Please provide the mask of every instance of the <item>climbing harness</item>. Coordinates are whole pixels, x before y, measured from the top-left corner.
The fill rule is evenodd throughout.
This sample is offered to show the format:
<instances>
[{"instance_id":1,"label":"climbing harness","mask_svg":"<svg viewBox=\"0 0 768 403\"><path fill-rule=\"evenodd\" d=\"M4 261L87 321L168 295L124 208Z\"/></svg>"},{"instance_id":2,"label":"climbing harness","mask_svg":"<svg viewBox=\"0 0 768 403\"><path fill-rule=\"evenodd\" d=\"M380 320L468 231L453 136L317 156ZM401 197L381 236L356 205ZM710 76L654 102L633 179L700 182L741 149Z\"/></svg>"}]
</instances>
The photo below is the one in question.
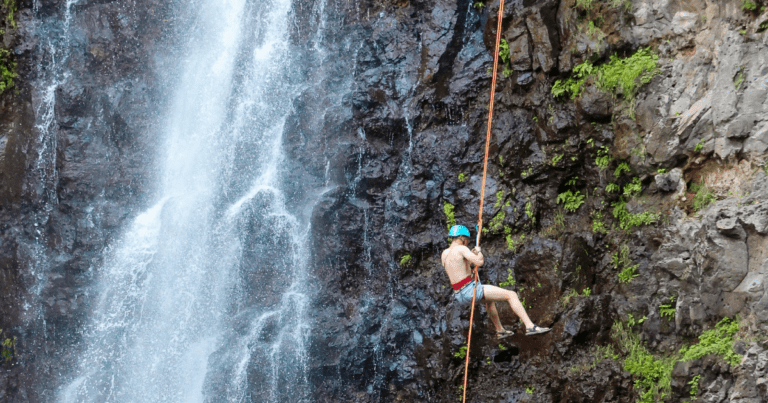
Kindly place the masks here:
<instances>
[{"instance_id":1,"label":"climbing harness","mask_svg":"<svg viewBox=\"0 0 768 403\"><path fill-rule=\"evenodd\" d=\"M480 247L480 242L483 220L483 210L485 187L488 162L489 146L490 142L496 82L499 54L499 50L502 26L502 21L504 9L504 0L500 0L498 12L497 32L496 36L492 77L492 84L490 94L489 114L488 118L482 182L478 218L476 243L476 247ZM468 369L470 354L470 347L477 285L479 280L478 272L478 268L475 266L474 277L475 281L473 290L468 335L464 375L463 394L462 403L466 403L467 383Z\"/></svg>"}]
</instances>

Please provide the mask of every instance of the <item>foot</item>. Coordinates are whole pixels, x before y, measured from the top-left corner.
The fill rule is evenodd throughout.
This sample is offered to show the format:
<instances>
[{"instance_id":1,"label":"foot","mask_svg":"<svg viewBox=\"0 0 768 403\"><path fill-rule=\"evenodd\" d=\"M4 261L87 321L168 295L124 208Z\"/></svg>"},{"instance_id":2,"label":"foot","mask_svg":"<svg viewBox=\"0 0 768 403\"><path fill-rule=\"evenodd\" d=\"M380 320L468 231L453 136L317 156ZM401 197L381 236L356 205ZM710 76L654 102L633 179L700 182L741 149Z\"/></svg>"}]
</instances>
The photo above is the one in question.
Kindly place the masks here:
<instances>
[{"instance_id":1,"label":"foot","mask_svg":"<svg viewBox=\"0 0 768 403\"><path fill-rule=\"evenodd\" d=\"M500 331L498 331L496 332L497 338L501 339L514 335L514 332L504 329Z\"/></svg>"},{"instance_id":2,"label":"foot","mask_svg":"<svg viewBox=\"0 0 768 403\"><path fill-rule=\"evenodd\" d=\"M550 331L551 331L551 329L546 327L542 327L535 325L533 327L529 328L526 329L526 336L527 336L546 333Z\"/></svg>"}]
</instances>

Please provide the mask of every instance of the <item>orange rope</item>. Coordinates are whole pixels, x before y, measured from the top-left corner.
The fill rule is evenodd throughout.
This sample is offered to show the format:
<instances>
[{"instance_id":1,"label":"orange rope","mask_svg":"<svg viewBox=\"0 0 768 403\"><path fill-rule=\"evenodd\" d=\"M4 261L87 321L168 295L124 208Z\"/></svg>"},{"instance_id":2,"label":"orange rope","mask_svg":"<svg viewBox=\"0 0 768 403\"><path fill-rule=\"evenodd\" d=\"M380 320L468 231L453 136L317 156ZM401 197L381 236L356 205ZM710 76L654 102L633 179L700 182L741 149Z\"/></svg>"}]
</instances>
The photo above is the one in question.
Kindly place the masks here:
<instances>
[{"instance_id":1,"label":"orange rope","mask_svg":"<svg viewBox=\"0 0 768 403\"><path fill-rule=\"evenodd\" d=\"M490 95L489 114L487 126L482 184L481 190L477 231L476 246L479 247L483 222L483 212L484 198L488 161L489 148L491 136L492 121L496 83L497 72L502 25L502 20L504 9L504 0L500 0L498 15L497 32L495 46L493 71ZM462 403L466 403L467 383L468 369L470 354L470 347L477 286L479 278L477 266L474 273L475 284L474 285L469 326L465 366Z\"/></svg>"}]
</instances>

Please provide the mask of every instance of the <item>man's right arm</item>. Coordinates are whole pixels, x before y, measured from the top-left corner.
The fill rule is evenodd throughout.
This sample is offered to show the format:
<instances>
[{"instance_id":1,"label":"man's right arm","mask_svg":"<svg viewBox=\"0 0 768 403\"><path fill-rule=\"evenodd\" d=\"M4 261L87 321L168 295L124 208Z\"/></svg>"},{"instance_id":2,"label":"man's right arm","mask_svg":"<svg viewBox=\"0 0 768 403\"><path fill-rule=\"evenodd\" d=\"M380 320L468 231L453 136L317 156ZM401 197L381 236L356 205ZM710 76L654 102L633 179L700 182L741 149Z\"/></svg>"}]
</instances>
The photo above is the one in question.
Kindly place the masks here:
<instances>
[{"instance_id":1,"label":"man's right arm","mask_svg":"<svg viewBox=\"0 0 768 403\"><path fill-rule=\"evenodd\" d=\"M461 247L461 253L464 258L471 263L477 266L482 266L484 262L484 258L482 252L475 254L466 247Z\"/></svg>"}]
</instances>

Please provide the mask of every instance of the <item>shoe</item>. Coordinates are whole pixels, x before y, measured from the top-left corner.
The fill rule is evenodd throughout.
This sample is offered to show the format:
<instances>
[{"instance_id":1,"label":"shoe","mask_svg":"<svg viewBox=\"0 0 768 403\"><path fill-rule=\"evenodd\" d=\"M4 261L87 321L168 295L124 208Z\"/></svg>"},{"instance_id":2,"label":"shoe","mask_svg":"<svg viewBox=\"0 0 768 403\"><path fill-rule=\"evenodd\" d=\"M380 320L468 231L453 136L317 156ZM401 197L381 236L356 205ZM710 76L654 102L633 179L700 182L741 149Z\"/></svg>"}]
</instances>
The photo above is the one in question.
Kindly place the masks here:
<instances>
[{"instance_id":1,"label":"shoe","mask_svg":"<svg viewBox=\"0 0 768 403\"><path fill-rule=\"evenodd\" d=\"M510 331L505 329L506 330L504 330L500 332L496 332L496 334L497 338L501 339L514 335L514 332Z\"/></svg>"},{"instance_id":2,"label":"shoe","mask_svg":"<svg viewBox=\"0 0 768 403\"><path fill-rule=\"evenodd\" d=\"M531 328L527 328L526 331L526 336L527 336L546 333L550 331L551 331L551 329L546 327L540 327L536 325L535 325Z\"/></svg>"}]
</instances>

